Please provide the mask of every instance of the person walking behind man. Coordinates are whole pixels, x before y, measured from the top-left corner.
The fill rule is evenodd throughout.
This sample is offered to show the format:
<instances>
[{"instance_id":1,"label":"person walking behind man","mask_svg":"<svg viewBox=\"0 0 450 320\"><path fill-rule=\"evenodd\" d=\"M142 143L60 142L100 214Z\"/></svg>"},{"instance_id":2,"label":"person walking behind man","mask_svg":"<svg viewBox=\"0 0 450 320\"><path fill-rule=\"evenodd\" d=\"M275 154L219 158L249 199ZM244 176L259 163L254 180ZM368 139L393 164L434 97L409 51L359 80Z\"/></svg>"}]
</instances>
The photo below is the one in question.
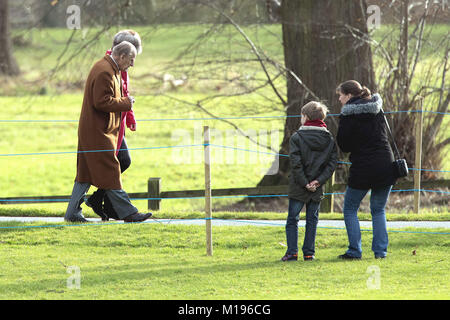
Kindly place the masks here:
<instances>
[{"instance_id":1,"label":"person walking behind man","mask_svg":"<svg viewBox=\"0 0 450 320\"><path fill-rule=\"evenodd\" d=\"M86 81L83 102L78 129L77 173L72 193L65 216L65 221L76 222L87 222L82 213L81 205L84 201L84 197L91 185L104 189L120 219L126 222L141 222L151 217L151 213L144 214L138 213L138 209L132 205L127 194L122 188L120 165L116 153L121 116L121 112L130 111L134 102L134 98L130 96L124 98L120 72L134 66L134 62L137 52L135 47L131 43L124 41L113 48L111 56L106 55L93 66Z\"/></svg>"},{"instance_id":2,"label":"person walking behind man","mask_svg":"<svg viewBox=\"0 0 450 320\"><path fill-rule=\"evenodd\" d=\"M306 222L304 242L302 248L304 261L315 260L315 240L319 214L320 202L323 198L323 192L322 187L332 175L337 165L337 148L335 142L324 121L328 111L327 107L318 102L313 101L306 104L301 110L301 128L291 136L289 155L291 167L291 173L289 177L289 205L286 226L287 250L281 261L298 260L298 224L300 211L306 204Z\"/></svg>"},{"instance_id":3,"label":"person walking behind man","mask_svg":"<svg viewBox=\"0 0 450 320\"><path fill-rule=\"evenodd\" d=\"M137 131L137 126L133 110L131 109L130 111L122 112L121 117L116 154L120 164L121 174L131 165L131 157L128 148L127 142L125 138L125 128L127 127L132 131ZM86 205L92 208L94 212L100 216L104 222L112 218L117 219L117 214L112 206L111 202L107 196L105 196L105 189L98 189L85 201ZM133 30L121 30L114 36L111 49L106 51L107 56L112 54L112 48L124 41L130 42L136 49L138 55L142 53L142 42L138 33ZM129 95L129 81L128 70L121 70L122 93L125 98Z\"/></svg>"}]
</instances>

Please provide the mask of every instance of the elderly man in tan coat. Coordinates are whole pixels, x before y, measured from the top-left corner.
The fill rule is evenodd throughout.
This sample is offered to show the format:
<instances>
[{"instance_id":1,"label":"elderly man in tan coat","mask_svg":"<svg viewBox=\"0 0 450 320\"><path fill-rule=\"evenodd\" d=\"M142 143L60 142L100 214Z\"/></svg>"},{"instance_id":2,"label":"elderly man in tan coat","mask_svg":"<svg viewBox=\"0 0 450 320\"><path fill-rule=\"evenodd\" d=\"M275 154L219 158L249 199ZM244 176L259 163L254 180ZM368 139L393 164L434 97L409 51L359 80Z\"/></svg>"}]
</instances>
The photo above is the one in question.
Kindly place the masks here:
<instances>
[{"instance_id":1,"label":"elderly man in tan coat","mask_svg":"<svg viewBox=\"0 0 450 320\"><path fill-rule=\"evenodd\" d=\"M77 173L72 194L65 216L65 221L78 222L87 222L82 213L81 204L91 185L105 190L119 218L127 222L140 222L150 218L151 213L144 214L138 213L137 208L132 205L126 192L122 189L120 165L116 155L116 150L121 116L121 112L130 111L134 102L134 97L124 97L122 91L122 84L120 72L133 66L136 55L136 48L130 43L125 41L114 47L111 56L106 55L93 66L86 82L83 103L79 122L78 137Z\"/></svg>"}]
</instances>

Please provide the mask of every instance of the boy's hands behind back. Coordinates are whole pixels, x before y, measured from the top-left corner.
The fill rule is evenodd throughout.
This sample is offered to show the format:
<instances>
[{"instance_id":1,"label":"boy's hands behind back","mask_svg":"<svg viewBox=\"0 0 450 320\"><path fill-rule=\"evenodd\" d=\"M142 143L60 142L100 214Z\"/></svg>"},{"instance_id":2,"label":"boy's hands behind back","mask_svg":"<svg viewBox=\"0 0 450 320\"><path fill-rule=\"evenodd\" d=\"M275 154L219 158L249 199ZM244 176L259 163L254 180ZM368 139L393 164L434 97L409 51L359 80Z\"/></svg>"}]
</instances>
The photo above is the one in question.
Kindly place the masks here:
<instances>
[{"instance_id":1,"label":"boy's hands behind back","mask_svg":"<svg viewBox=\"0 0 450 320\"><path fill-rule=\"evenodd\" d=\"M314 180L312 181L305 186L307 190L311 192L315 192L320 185L320 183L316 180Z\"/></svg>"}]
</instances>

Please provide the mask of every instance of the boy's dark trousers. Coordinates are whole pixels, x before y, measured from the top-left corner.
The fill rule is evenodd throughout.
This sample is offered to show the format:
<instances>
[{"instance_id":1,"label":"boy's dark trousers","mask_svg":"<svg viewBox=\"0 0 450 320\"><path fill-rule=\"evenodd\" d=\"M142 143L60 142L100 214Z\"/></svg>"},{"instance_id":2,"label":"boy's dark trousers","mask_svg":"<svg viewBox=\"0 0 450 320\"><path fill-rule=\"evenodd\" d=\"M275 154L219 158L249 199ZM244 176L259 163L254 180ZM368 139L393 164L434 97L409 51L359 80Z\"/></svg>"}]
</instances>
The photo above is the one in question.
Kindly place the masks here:
<instances>
[{"instance_id":1,"label":"boy's dark trousers","mask_svg":"<svg viewBox=\"0 0 450 320\"><path fill-rule=\"evenodd\" d=\"M298 254L298 224L300 212L305 204L304 202L290 198L289 203L288 215L285 228L288 248L286 254ZM309 201L311 202L306 203L306 219L305 236L302 249L304 257L305 256L315 255L315 240L319 214L320 202Z\"/></svg>"}]
</instances>

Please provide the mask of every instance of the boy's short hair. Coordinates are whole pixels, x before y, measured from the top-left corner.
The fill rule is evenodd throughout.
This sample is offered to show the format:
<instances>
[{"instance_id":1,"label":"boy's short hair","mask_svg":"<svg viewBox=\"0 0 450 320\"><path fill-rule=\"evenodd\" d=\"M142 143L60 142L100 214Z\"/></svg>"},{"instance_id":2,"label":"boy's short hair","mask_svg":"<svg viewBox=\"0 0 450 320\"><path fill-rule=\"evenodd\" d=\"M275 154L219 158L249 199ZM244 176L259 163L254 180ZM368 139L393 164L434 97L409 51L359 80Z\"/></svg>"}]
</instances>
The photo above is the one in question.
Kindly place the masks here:
<instances>
[{"instance_id":1,"label":"boy's short hair","mask_svg":"<svg viewBox=\"0 0 450 320\"><path fill-rule=\"evenodd\" d=\"M311 101L302 107L301 111L301 115L302 114L307 116L309 120L324 120L329 110L328 109L325 105L319 102L315 101Z\"/></svg>"}]
</instances>

